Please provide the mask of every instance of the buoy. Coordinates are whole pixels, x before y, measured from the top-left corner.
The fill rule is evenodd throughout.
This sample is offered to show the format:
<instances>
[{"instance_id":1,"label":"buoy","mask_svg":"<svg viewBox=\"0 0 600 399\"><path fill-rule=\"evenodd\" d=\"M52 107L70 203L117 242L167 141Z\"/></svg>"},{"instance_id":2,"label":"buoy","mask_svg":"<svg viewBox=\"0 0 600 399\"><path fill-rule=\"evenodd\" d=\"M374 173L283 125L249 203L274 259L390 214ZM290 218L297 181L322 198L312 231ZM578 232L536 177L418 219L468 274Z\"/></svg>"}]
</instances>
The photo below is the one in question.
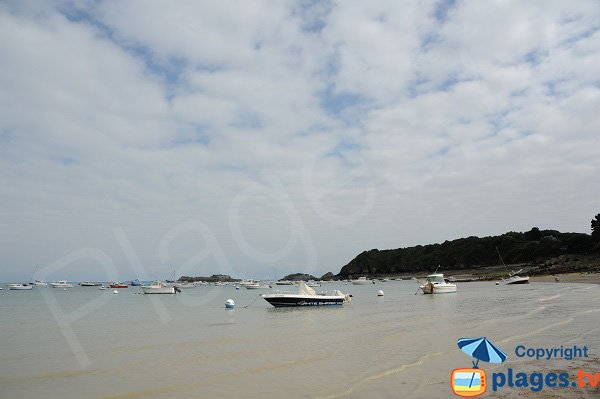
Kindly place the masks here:
<instances>
[{"instance_id":1,"label":"buoy","mask_svg":"<svg viewBox=\"0 0 600 399\"><path fill-rule=\"evenodd\" d=\"M241 289L239 288L241 287L236 285L235 288L237 290Z\"/></svg>"},{"instance_id":2,"label":"buoy","mask_svg":"<svg viewBox=\"0 0 600 399\"><path fill-rule=\"evenodd\" d=\"M384 296L384 294L383 290L379 290L377 294L379 296Z\"/></svg>"},{"instance_id":3,"label":"buoy","mask_svg":"<svg viewBox=\"0 0 600 399\"><path fill-rule=\"evenodd\" d=\"M64 291L67 291L67 288L63 288Z\"/></svg>"},{"instance_id":4,"label":"buoy","mask_svg":"<svg viewBox=\"0 0 600 399\"><path fill-rule=\"evenodd\" d=\"M113 293L114 294L118 294L118 290L114 290Z\"/></svg>"},{"instance_id":5,"label":"buoy","mask_svg":"<svg viewBox=\"0 0 600 399\"><path fill-rule=\"evenodd\" d=\"M227 299L225 303L225 308L228 309L233 309L235 305L234 300L232 299Z\"/></svg>"}]
</instances>

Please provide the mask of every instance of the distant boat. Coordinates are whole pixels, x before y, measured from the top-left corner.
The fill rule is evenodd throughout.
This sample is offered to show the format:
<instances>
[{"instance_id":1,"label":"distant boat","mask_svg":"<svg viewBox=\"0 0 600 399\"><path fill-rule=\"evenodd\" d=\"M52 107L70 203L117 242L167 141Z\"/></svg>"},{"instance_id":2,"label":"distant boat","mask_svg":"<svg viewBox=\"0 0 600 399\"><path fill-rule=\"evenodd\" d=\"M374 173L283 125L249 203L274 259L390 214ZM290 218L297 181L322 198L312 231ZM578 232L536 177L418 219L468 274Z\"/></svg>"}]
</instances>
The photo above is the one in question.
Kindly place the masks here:
<instances>
[{"instance_id":1,"label":"distant boat","mask_svg":"<svg viewBox=\"0 0 600 399\"><path fill-rule=\"evenodd\" d=\"M322 285L318 282L313 281L309 281L305 284L308 286L312 288L316 287L320 287Z\"/></svg>"},{"instance_id":2,"label":"distant boat","mask_svg":"<svg viewBox=\"0 0 600 399\"><path fill-rule=\"evenodd\" d=\"M253 283L249 283L244 285L246 289L269 289L272 287L270 286L265 284L257 283L259 282L255 282Z\"/></svg>"},{"instance_id":3,"label":"distant boat","mask_svg":"<svg viewBox=\"0 0 600 399\"><path fill-rule=\"evenodd\" d=\"M123 283L117 282L113 282L108 286L111 288L128 288L128 285Z\"/></svg>"},{"instance_id":4,"label":"distant boat","mask_svg":"<svg viewBox=\"0 0 600 399\"><path fill-rule=\"evenodd\" d=\"M195 288L197 284L193 283L186 282L182 282L180 283L174 283L173 286L182 289Z\"/></svg>"},{"instance_id":5,"label":"distant boat","mask_svg":"<svg viewBox=\"0 0 600 399\"><path fill-rule=\"evenodd\" d=\"M168 285L160 281L153 281L152 284L146 286L142 286L142 291L143 289L144 294L176 294L176 287Z\"/></svg>"},{"instance_id":6,"label":"distant boat","mask_svg":"<svg viewBox=\"0 0 600 399\"><path fill-rule=\"evenodd\" d=\"M96 284L92 282L87 281L85 282L81 282L79 285L83 287L92 287L96 285Z\"/></svg>"},{"instance_id":7,"label":"distant boat","mask_svg":"<svg viewBox=\"0 0 600 399\"><path fill-rule=\"evenodd\" d=\"M518 275L522 270L521 268L519 271L515 272L513 271L509 273L509 277L507 279L503 279L504 284L508 285L521 284L528 284L529 282L529 278L528 276L522 277Z\"/></svg>"},{"instance_id":8,"label":"distant boat","mask_svg":"<svg viewBox=\"0 0 600 399\"><path fill-rule=\"evenodd\" d=\"M276 281L275 284L278 285L285 285L292 286L293 284L293 282L292 281L284 280L279 280L281 281Z\"/></svg>"},{"instance_id":9,"label":"distant boat","mask_svg":"<svg viewBox=\"0 0 600 399\"><path fill-rule=\"evenodd\" d=\"M71 288L75 285L69 283L65 280L61 280L57 282L52 282L48 284L54 288Z\"/></svg>"},{"instance_id":10,"label":"distant boat","mask_svg":"<svg viewBox=\"0 0 600 399\"><path fill-rule=\"evenodd\" d=\"M35 280L32 282L30 282L31 285L38 286L48 286L48 283L45 282L40 280Z\"/></svg>"},{"instance_id":11,"label":"distant boat","mask_svg":"<svg viewBox=\"0 0 600 399\"><path fill-rule=\"evenodd\" d=\"M444 279L444 274L438 273L436 268L436 272L427 276L426 282L423 283L420 287L424 294L436 294L453 293L457 292L457 285L449 282L448 280Z\"/></svg>"},{"instance_id":12,"label":"distant boat","mask_svg":"<svg viewBox=\"0 0 600 399\"><path fill-rule=\"evenodd\" d=\"M528 276L522 277L518 275L522 270L521 268L519 271L515 272L513 271L509 272L508 277L507 279L502 279L505 285L528 284L529 282L529 278ZM508 269L505 264L501 255L497 247L496 246L496 250L499 256L501 262L505 269L508 271Z\"/></svg>"},{"instance_id":13,"label":"distant boat","mask_svg":"<svg viewBox=\"0 0 600 399\"><path fill-rule=\"evenodd\" d=\"M298 285L298 293L284 293L262 294L261 296L270 304L275 307L315 306L336 305L342 305L346 302L351 301L352 297L350 294L344 294L338 290L334 290L333 295L326 295L328 293L318 294L304 282L300 281Z\"/></svg>"},{"instance_id":14,"label":"distant boat","mask_svg":"<svg viewBox=\"0 0 600 399\"><path fill-rule=\"evenodd\" d=\"M135 280L131 281L130 285L133 286L142 286L142 284L140 280L136 278Z\"/></svg>"},{"instance_id":15,"label":"distant boat","mask_svg":"<svg viewBox=\"0 0 600 399\"><path fill-rule=\"evenodd\" d=\"M362 276L355 280L352 280L352 284L355 285L367 285L374 284L374 281L368 279L364 276Z\"/></svg>"},{"instance_id":16,"label":"distant boat","mask_svg":"<svg viewBox=\"0 0 600 399\"><path fill-rule=\"evenodd\" d=\"M13 284L9 284L8 287L9 290L32 290L33 286L25 283L21 284L17 283Z\"/></svg>"},{"instance_id":17,"label":"distant boat","mask_svg":"<svg viewBox=\"0 0 600 399\"><path fill-rule=\"evenodd\" d=\"M108 288L102 284L103 285L101 285L97 288L101 290L105 290Z\"/></svg>"}]
</instances>

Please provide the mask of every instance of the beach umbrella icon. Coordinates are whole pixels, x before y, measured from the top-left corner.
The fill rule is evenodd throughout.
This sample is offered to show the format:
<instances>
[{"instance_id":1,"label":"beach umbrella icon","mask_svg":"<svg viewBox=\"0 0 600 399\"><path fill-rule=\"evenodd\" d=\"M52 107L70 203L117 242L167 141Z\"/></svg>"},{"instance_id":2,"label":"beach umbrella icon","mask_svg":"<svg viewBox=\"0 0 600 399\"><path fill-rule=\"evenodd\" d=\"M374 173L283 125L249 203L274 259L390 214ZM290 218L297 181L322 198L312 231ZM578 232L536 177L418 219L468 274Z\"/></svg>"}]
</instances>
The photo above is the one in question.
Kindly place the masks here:
<instances>
[{"instance_id":1,"label":"beach umbrella icon","mask_svg":"<svg viewBox=\"0 0 600 399\"><path fill-rule=\"evenodd\" d=\"M480 360L491 363L502 363L507 359L507 355L492 343L485 337L478 338L462 338L458 340L458 347L466 354L478 360L473 363L475 369L476 368Z\"/></svg>"},{"instance_id":2,"label":"beach umbrella icon","mask_svg":"<svg viewBox=\"0 0 600 399\"><path fill-rule=\"evenodd\" d=\"M507 359L507 355L500 349L493 344L485 337L481 337L479 338L462 338L458 340L458 347L466 354L477 359L473 364L473 368L477 369L480 360L491 363L502 363ZM474 371L469 384L469 388L471 387L475 375Z\"/></svg>"}]
</instances>

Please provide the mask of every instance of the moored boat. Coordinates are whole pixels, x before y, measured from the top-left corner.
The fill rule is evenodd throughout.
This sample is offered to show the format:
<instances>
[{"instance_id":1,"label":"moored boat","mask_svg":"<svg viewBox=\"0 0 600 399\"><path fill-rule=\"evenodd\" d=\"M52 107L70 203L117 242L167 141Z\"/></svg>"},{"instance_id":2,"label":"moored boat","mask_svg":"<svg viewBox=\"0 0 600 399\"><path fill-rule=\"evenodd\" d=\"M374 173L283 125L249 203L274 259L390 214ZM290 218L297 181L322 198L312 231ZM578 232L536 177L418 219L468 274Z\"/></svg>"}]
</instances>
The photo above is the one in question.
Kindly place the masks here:
<instances>
[{"instance_id":1,"label":"moored boat","mask_svg":"<svg viewBox=\"0 0 600 399\"><path fill-rule=\"evenodd\" d=\"M48 284L54 288L71 288L75 285L69 283L65 280L61 280L57 282L52 282Z\"/></svg>"},{"instance_id":2,"label":"moored boat","mask_svg":"<svg viewBox=\"0 0 600 399\"><path fill-rule=\"evenodd\" d=\"M176 287L168 285L161 281L153 281L150 285L146 286L142 286L142 291L146 294L176 294Z\"/></svg>"},{"instance_id":3,"label":"moored boat","mask_svg":"<svg viewBox=\"0 0 600 399\"><path fill-rule=\"evenodd\" d=\"M352 300L352 295L348 294L344 294L335 289L332 295L327 295L327 293L317 294L313 289L309 287L301 280L298 285L298 293L284 293L262 294L261 296L270 304L275 307L311 306L341 305Z\"/></svg>"},{"instance_id":4,"label":"moored boat","mask_svg":"<svg viewBox=\"0 0 600 399\"><path fill-rule=\"evenodd\" d=\"M503 279L504 284L509 285L524 284L528 284L529 282L529 277L527 276L522 277L518 275L522 270L522 269L516 272L512 271L509 273L509 277L507 279Z\"/></svg>"},{"instance_id":5,"label":"moored boat","mask_svg":"<svg viewBox=\"0 0 600 399\"><path fill-rule=\"evenodd\" d=\"M352 284L355 285L367 285L374 284L374 281L368 279L364 276L362 276L355 280L352 280Z\"/></svg>"},{"instance_id":6,"label":"moored boat","mask_svg":"<svg viewBox=\"0 0 600 399\"><path fill-rule=\"evenodd\" d=\"M128 288L128 285L123 283L117 282L113 282L108 286L111 288Z\"/></svg>"},{"instance_id":7,"label":"moored boat","mask_svg":"<svg viewBox=\"0 0 600 399\"><path fill-rule=\"evenodd\" d=\"M132 286L142 286L142 284L140 280L136 278L137 279L132 280L130 284Z\"/></svg>"},{"instance_id":8,"label":"moored boat","mask_svg":"<svg viewBox=\"0 0 600 399\"><path fill-rule=\"evenodd\" d=\"M45 282L41 280L35 280L32 282L30 282L30 285L39 286L47 286L49 285Z\"/></svg>"},{"instance_id":9,"label":"moored boat","mask_svg":"<svg viewBox=\"0 0 600 399\"><path fill-rule=\"evenodd\" d=\"M80 282L80 284L79 285L83 287L92 287L96 285L96 284L92 282L87 281L85 282Z\"/></svg>"},{"instance_id":10,"label":"moored boat","mask_svg":"<svg viewBox=\"0 0 600 399\"><path fill-rule=\"evenodd\" d=\"M270 289L271 287L271 286L257 282L252 282L254 283L249 283L244 285L246 289Z\"/></svg>"},{"instance_id":11,"label":"moored boat","mask_svg":"<svg viewBox=\"0 0 600 399\"><path fill-rule=\"evenodd\" d=\"M29 284L23 283L24 284L16 283L14 284L9 284L8 287L9 290L32 290L33 286Z\"/></svg>"},{"instance_id":12,"label":"moored boat","mask_svg":"<svg viewBox=\"0 0 600 399\"><path fill-rule=\"evenodd\" d=\"M456 284L451 283L444 279L444 275L440 273L434 273L427 276L426 281L420 287L424 294L434 294L453 293L457 292L457 288Z\"/></svg>"}]
</instances>

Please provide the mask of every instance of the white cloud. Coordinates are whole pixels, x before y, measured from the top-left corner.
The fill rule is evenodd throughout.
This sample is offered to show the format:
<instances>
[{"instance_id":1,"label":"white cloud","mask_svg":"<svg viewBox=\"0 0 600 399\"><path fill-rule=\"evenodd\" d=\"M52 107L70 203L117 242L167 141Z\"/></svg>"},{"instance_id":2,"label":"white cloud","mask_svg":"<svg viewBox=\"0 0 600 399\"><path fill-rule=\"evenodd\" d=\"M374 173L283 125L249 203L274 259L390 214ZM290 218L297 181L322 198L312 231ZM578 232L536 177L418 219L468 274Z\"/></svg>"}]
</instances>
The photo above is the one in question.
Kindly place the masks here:
<instances>
[{"instance_id":1,"label":"white cloud","mask_svg":"<svg viewBox=\"0 0 600 399\"><path fill-rule=\"evenodd\" d=\"M485 235L537 226L586 232L590 218L598 212L598 131L600 43L600 9L595 2L502 2L494 3L458 2L441 17L439 3L355 2L247 2L235 6L220 2L77 1L52 3L12 2L0 6L0 177L1 225L0 278L25 278L36 264L45 265L80 247L98 247L114 259L125 279L134 273L113 232L122 227L151 276L164 277L198 253L204 238L190 231L174 242L176 250L167 265L156 252L167 236L191 220L206 226L225 253L229 265L219 263L217 254L198 262L197 274L223 271L269 277L294 271L333 272L362 250L428 243L468 235ZM102 278L82 263L69 271L75 279Z\"/></svg>"}]
</instances>

